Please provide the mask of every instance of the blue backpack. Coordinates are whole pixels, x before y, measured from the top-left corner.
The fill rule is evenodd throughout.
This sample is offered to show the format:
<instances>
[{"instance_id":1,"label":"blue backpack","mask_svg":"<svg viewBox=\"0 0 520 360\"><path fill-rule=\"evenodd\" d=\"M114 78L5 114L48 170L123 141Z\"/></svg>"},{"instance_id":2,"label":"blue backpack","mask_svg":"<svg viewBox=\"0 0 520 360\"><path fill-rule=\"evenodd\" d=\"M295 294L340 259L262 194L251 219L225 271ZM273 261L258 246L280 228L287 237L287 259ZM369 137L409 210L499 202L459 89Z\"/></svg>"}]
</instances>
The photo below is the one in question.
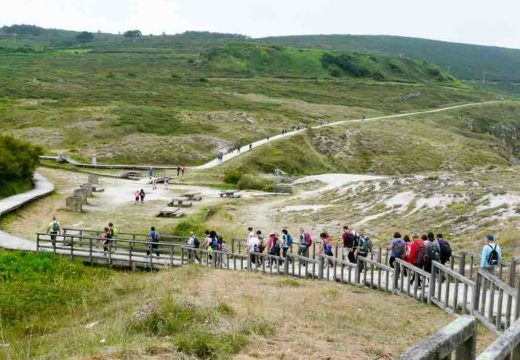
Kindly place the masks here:
<instances>
[{"instance_id":1,"label":"blue backpack","mask_svg":"<svg viewBox=\"0 0 520 360\"><path fill-rule=\"evenodd\" d=\"M210 245L213 250L217 250L218 240L216 236L212 238L211 241Z\"/></svg>"},{"instance_id":2,"label":"blue backpack","mask_svg":"<svg viewBox=\"0 0 520 360\"><path fill-rule=\"evenodd\" d=\"M293 243L293 237L289 234L287 234L286 237L286 243L287 247L291 247Z\"/></svg>"}]
</instances>

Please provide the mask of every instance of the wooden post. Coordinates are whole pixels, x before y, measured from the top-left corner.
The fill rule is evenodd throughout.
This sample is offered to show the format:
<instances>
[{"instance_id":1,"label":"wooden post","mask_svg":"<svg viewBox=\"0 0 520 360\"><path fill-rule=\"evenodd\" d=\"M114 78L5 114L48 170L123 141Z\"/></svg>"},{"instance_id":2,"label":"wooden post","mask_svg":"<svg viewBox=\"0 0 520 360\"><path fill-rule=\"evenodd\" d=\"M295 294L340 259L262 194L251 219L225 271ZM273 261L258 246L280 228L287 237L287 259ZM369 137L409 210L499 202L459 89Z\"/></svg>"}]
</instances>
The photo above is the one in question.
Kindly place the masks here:
<instances>
[{"instance_id":1,"label":"wooden post","mask_svg":"<svg viewBox=\"0 0 520 360\"><path fill-rule=\"evenodd\" d=\"M475 359L476 355L477 331L477 322L474 320L471 331L472 336L471 336L462 344L456 349L455 356L456 360L471 360Z\"/></svg>"},{"instance_id":2,"label":"wooden post","mask_svg":"<svg viewBox=\"0 0 520 360\"><path fill-rule=\"evenodd\" d=\"M478 275L478 271L475 285L471 307L469 310L471 315L476 311L478 312L480 300L480 295L482 283L482 277Z\"/></svg>"},{"instance_id":3,"label":"wooden post","mask_svg":"<svg viewBox=\"0 0 520 360\"><path fill-rule=\"evenodd\" d=\"M520 318L520 279L518 279L518 281L516 285L516 303L515 316L515 320L519 318Z\"/></svg>"},{"instance_id":4,"label":"wooden post","mask_svg":"<svg viewBox=\"0 0 520 360\"><path fill-rule=\"evenodd\" d=\"M285 258L284 261L284 273L287 277L289 270L289 263L290 255L291 254L287 253Z\"/></svg>"},{"instance_id":5,"label":"wooden post","mask_svg":"<svg viewBox=\"0 0 520 360\"><path fill-rule=\"evenodd\" d=\"M431 304L432 300L435 296L435 292L436 276L436 272L435 272L433 267L432 267L430 275L430 280L428 296L428 304ZM423 287L427 286L425 285L427 284L423 284Z\"/></svg>"},{"instance_id":6,"label":"wooden post","mask_svg":"<svg viewBox=\"0 0 520 360\"><path fill-rule=\"evenodd\" d=\"M393 287L393 291L395 292L399 292L399 279L401 271L399 262L395 261L394 264L394 270Z\"/></svg>"},{"instance_id":7,"label":"wooden post","mask_svg":"<svg viewBox=\"0 0 520 360\"><path fill-rule=\"evenodd\" d=\"M355 284L359 284L361 283L360 274L361 274L360 272L362 261L358 255L357 262L357 266L355 270ZM349 281L350 283L350 279L349 277ZM365 271L367 270L365 269L364 269Z\"/></svg>"},{"instance_id":8,"label":"wooden post","mask_svg":"<svg viewBox=\"0 0 520 360\"><path fill-rule=\"evenodd\" d=\"M509 285L513 287L515 283L516 271L517 264L515 259L513 258L511 261L510 265L509 274Z\"/></svg>"},{"instance_id":9,"label":"wooden post","mask_svg":"<svg viewBox=\"0 0 520 360\"><path fill-rule=\"evenodd\" d=\"M74 244L74 239L75 238L71 237L70 248L70 259L73 260ZM65 237L62 238L65 239Z\"/></svg>"},{"instance_id":10,"label":"wooden post","mask_svg":"<svg viewBox=\"0 0 520 360\"><path fill-rule=\"evenodd\" d=\"M89 250L90 264L93 265L93 239L91 238L89 238Z\"/></svg>"},{"instance_id":11,"label":"wooden post","mask_svg":"<svg viewBox=\"0 0 520 360\"><path fill-rule=\"evenodd\" d=\"M461 256L459 266L459 275L460 273L463 277L465 274L465 253L462 253Z\"/></svg>"},{"instance_id":12,"label":"wooden post","mask_svg":"<svg viewBox=\"0 0 520 360\"><path fill-rule=\"evenodd\" d=\"M318 275L319 279L323 279L324 273L324 259L321 255L319 258L319 266Z\"/></svg>"}]
</instances>

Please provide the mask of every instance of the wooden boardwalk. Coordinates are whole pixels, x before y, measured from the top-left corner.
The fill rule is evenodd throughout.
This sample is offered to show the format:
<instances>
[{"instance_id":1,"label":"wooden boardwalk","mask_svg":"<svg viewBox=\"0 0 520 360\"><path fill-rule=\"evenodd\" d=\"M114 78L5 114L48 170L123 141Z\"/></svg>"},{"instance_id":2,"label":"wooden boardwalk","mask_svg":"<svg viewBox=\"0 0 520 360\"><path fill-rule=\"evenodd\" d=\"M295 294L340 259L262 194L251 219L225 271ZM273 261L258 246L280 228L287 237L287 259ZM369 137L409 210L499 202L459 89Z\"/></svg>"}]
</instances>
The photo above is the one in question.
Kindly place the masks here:
<instances>
[{"instance_id":1,"label":"wooden boardwalk","mask_svg":"<svg viewBox=\"0 0 520 360\"><path fill-rule=\"evenodd\" d=\"M309 279L325 280L361 286L411 297L422 302L435 305L448 312L456 314L470 314L476 317L490 329L498 333L510 327L513 322L520 317L520 277L517 273L519 267L515 261L501 266L495 275L476 267L478 263L478 255L467 253L456 255L446 266L434 261L431 273L425 271L398 259L394 269L386 264L387 254L381 249L372 253L369 258L358 257L356 265L339 257L313 253L310 257L303 257L289 252L286 258L262 253L245 254L241 253L214 251L186 246L182 237L172 236L162 236L158 242L149 242L144 234L121 233L119 238L106 241L100 237L100 233L94 230L64 229L64 233L59 235L37 234L37 251L51 252L89 263L130 268L157 269L194 264L220 269L237 270Z\"/></svg>"}]
</instances>

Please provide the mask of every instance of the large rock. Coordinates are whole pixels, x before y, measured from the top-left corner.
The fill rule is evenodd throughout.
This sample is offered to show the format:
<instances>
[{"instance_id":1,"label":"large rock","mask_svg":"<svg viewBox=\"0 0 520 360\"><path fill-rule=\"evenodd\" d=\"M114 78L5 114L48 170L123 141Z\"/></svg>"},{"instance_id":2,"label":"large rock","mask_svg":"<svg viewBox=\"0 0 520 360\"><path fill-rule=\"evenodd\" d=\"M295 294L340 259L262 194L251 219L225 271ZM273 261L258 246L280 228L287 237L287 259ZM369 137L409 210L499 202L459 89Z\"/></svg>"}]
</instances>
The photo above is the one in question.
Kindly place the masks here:
<instances>
[{"instance_id":1,"label":"large rock","mask_svg":"<svg viewBox=\"0 0 520 360\"><path fill-rule=\"evenodd\" d=\"M87 197L92 197L92 185L91 183L88 183L80 185L80 189L85 189L87 192Z\"/></svg>"},{"instance_id":2,"label":"large rock","mask_svg":"<svg viewBox=\"0 0 520 360\"><path fill-rule=\"evenodd\" d=\"M99 184L99 177L96 175L89 175L88 178L88 183L95 185Z\"/></svg>"}]
</instances>

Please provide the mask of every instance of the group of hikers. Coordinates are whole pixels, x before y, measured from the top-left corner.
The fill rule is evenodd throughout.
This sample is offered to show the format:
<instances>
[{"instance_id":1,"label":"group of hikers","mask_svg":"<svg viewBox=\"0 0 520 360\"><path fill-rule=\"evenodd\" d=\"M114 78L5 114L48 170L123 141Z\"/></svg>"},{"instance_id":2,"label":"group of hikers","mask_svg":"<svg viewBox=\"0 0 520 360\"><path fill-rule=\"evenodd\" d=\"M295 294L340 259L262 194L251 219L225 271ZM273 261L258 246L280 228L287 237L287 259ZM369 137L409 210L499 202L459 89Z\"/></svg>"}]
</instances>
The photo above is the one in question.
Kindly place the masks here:
<instances>
[{"instance_id":1,"label":"group of hikers","mask_svg":"<svg viewBox=\"0 0 520 360\"><path fill-rule=\"evenodd\" d=\"M138 204L139 202L142 204L144 203L145 195L146 195L144 189L139 189L141 190L138 190L134 193L135 197L135 199L134 204Z\"/></svg>"},{"instance_id":2,"label":"group of hikers","mask_svg":"<svg viewBox=\"0 0 520 360\"><path fill-rule=\"evenodd\" d=\"M432 231L422 235L415 231L410 236L395 232L387 248L389 255L389 266L394 267L397 258L427 272L432 272L432 262L436 261L443 265L449 262L452 255L451 245L440 232L436 236ZM313 246L314 241L312 235L302 227L298 230L298 243L286 227L280 233L271 231L266 238L261 230L256 230L252 227L248 227L244 243L245 252L250 258L251 264L257 266L263 264L264 258L262 254L266 253L277 258L271 258L268 265L275 266L280 265L297 244L298 248L296 254L305 267L306 263L303 258L309 258L309 251ZM341 258L346 259L351 263L356 264L358 256L367 257L373 252L373 242L365 233L364 228L357 232L345 225L341 237L342 247L336 248L341 252ZM214 251L223 252L228 252L228 247L223 238L214 230L206 230L203 241L199 240L192 230L185 245L192 248L200 248L208 251L211 258ZM493 273L495 269L502 261L502 251L494 236L490 234L485 237L485 244L482 249L480 263L481 268ZM330 267L334 267L334 243L332 237L327 231L320 232L317 253L328 257L326 264ZM119 231L111 222L104 228L101 237L105 255L118 237ZM160 257L159 245L159 232L152 226L147 237L150 247L146 255L155 254ZM61 225L54 216L52 220L48 225L47 232L51 236L51 241L55 244L57 235L61 233ZM223 256L217 256L217 261L224 261ZM196 259L201 262L197 255ZM136 202L138 201L136 191Z\"/></svg>"}]
</instances>

